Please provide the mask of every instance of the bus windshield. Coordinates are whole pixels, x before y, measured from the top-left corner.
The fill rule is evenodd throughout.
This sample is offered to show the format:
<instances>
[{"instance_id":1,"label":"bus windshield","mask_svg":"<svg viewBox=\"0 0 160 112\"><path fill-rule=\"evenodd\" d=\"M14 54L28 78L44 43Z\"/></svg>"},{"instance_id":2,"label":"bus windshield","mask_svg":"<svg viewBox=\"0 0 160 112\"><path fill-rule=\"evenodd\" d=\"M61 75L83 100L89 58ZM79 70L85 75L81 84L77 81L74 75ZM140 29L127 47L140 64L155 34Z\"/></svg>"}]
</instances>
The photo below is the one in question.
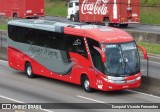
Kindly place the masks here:
<instances>
[{"instance_id":1,"label":"bus windshield","mask_svg":"<svg viewBox=\"0 0 160 112\"><path fill-rule=\"evenodd\" d=\"M131 42L129 43L113 44L105 44L105 52L107 59L106 63L105 64L106 71L107 73L105 74L112 76L127 76L134 75L136 73L140 72L140 65L138 52L135 42Z\"/></svg>"}]
</instances>

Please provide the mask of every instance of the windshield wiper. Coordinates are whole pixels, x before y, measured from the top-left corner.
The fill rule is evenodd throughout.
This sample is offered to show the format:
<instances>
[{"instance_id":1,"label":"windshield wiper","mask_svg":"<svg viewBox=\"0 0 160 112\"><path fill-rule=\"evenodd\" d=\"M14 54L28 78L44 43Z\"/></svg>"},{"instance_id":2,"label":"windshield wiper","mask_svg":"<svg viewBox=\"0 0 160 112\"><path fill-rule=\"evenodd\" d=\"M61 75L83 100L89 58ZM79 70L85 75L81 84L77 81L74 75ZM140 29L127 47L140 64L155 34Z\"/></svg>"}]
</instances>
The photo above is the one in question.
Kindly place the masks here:
<instances>
[{"instance_id":1,"label":"windshield wiper","mask_svg":"<svg viewBox=\"0 0 160 112\"><path fill-rule=\"evenodd\" d=\"M126 69L127 66L130 71L128 74L133 74L134 73L129 65L126 61L127 58L125 57L123 57L124 61L124 65L125 63L124 68L124 73L127 73L125 69Z\"/></svg>"},{"instance_id":2,"label":"windshield wiper","mask_svg":"<svg viewBox=\"0 0 160 112\"><path fill-rule=\"evenodd\" d=\"M121 62L118 67L118 68L115 73L107 72L107 73L112 75L113 76L119 76L123 74L118 74L119 71L122 65L121 66Z\"/></svg>"}]
</instances>

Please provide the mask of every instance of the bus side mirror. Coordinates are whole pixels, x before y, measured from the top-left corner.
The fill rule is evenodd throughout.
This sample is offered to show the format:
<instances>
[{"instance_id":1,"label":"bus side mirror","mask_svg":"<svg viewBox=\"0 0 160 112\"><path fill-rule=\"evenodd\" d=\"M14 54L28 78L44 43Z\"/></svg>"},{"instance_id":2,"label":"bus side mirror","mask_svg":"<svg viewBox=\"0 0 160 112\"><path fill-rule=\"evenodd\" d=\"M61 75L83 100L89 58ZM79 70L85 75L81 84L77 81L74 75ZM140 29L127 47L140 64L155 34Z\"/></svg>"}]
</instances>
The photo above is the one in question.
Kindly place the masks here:
<instances>
[{"instance_id":1,"label":"bus side mirror","mask_svg":"<svg viewBox=\"0 0 160 112\"><path fill-rule=\"evenodd\" d=\"M106 56L104 52L99 48L95 46L93 46L94 48L95 49L100 53L101 57L101 59L103 63L106 62Z\"/></svg>"},{"instance_id":2,"label":"bus side mirror","mask_svg":"<svg viewBox=\"0 0 160 112\"><path fill-rule=\"evenodd\" d=\"M147 54L147 50L143 47L138 45L137 46L142 52L144 56L144 59L147 59L148 58Z\"/></svg>"}]
</instances>

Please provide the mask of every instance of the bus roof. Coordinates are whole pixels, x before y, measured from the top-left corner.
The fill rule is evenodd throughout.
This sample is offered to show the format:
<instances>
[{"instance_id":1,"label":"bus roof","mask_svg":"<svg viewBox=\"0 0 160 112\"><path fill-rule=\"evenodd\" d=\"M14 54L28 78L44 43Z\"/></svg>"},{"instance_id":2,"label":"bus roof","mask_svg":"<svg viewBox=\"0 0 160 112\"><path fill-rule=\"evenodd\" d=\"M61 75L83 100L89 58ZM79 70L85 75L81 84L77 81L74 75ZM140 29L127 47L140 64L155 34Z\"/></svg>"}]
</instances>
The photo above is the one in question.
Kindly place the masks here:
<instances>
[{"instance_id":1,"label":"bus roof","mask_svg":"<svg viewBox=\"0 0 160 112\"><path fill-rule=\"evenodd\" d=\"M101 43L114 43L127 42L134 41L133 37L131 36L127 33L123 31L116 28L108 27L109 26L95 25L81 23L71 22L60 22L44 20L36 19L24 19L22 20L13 20L8 22L8 25L13 25L17 26L26 27L30 28L43 30L62 33L69 34L71 34L91 38L100 42Z\"/></svg>"}]
</instances>

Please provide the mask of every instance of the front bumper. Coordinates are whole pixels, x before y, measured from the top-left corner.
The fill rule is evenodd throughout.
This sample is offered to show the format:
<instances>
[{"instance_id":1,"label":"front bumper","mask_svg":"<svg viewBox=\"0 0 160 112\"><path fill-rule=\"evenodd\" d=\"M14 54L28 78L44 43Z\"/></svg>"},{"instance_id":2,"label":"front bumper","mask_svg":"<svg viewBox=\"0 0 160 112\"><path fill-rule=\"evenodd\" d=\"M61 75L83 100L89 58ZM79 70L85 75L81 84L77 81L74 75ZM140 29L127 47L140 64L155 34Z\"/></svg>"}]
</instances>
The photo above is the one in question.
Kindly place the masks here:
<instances>
[{"instance_id":1,"label":"front bumper","mask_svg":"<svg viewBox=\"0 0 160 112\"><path fill-rule=\"evenodd\" d=\"M108 83L104 86L103 87L103 91L110 91L121 90L128 89L139 88L141 84L141 79L132 83L124 84L120 84Z\"/></svg>"},{"instance_id":2,"label":"front bumper","mask_svg":"<svg viewBox=\"0 0 160 112\"><path fill-rule=\"evenodd\" d=\"M123 77L116 77L108 76L108 78L106 78L102 77L103 81L103 85L101 89L104 91L113 91L118 90L129 89L136 88L140 87L141 83L141 74L139 73L133 76Z\"/></svg>"}]
</instances>

